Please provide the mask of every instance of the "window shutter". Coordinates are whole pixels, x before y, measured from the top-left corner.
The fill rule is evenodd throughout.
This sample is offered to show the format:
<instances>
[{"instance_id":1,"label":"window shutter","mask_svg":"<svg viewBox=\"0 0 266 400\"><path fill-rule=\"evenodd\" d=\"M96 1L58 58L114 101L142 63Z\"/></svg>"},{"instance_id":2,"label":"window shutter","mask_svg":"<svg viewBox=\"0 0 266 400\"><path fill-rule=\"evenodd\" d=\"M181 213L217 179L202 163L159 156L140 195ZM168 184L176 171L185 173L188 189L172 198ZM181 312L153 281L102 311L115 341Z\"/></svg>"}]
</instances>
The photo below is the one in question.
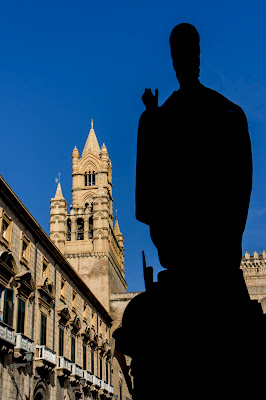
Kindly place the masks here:
<instances>
[{"instance_id":1,"label":"window shutter","mask_svg":"<svg viewBox=\"0 0 266 400\"><path fill-rule=\"evenodd\" d=\"M20 333L24 333L25 314L25 301L18 297L18 305L17 322L17 332Z\"/></svg>"},{"instance_id":2,"label":"window shutter","mask_svg":"<svg viewBox=\"0 0 266 400\"><path fill-rule=\"evenodd\" d=\"M43 314L41 312L41 319L40 336L40 345L46 345L46 329L47 317Z\"/></svg>"},{"instance_id":3,"label":"window shutter","mask_svg":"<svg viewBox=\"0 0 266 400\"><path fill-rule=\"evenodd\" d=\"M75 363L75 339L72 335L71 340L71 362Z\"/></svg>"},{"instance_id":4,"label":"window shutter","mask_svg":"<svg viewBox=\"0 0 266 400\"><path fill-rule=\"evenodd\" d=\"M63 356L64 350L64 332L63 328L59 328L59 356Z\"/></svg>"},{"instance_id":5,"label":"window shutter","mask_svg":"<svg viewBox=\"0 0 266 400\"><path fill-rule=\"evenodd\" d=\"M13 323L13 290L11 289L5 289L4 296L4 303L3 318L3 322L12 327Z\"/></svg>"}]
</instances>

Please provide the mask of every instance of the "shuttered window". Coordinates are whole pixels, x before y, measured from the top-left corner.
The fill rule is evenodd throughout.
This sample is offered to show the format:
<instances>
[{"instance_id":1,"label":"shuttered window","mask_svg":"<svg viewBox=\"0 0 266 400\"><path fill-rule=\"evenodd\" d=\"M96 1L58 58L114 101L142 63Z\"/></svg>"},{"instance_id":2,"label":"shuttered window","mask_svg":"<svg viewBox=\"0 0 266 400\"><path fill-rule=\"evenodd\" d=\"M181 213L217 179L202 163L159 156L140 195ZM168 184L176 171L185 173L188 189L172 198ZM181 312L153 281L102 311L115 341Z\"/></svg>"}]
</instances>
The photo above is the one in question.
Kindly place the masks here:
<instances>
[{"instance_id":1,"label":"shuttered window","mask_svg":"<svg viewBox=\"0 0 266 400\"><path fill-rule=\"evenodd\" d=\"M59 356L63 356L64 354L64 329L60 327L59 328Z\"/></svg>"},{"instance_id":2,"label":"shuttered window","mask_svg":"<svg viewBox=\"0 0 266 400\"><path fill-rule=\"evenodd\" d=\"M86 345L87 344L83 343L83 370L87 370L87 352Z\"/></svg>"},{"instance_id":3,"label":"shuttered window","mask_svg":"<svg viewBox=\"0 0 266 400\"><path fill-rule=\"evenodd\" d=\"M46 345L46 338L47 322L47 318L42 312L41 314L41 318L40 335L40 345Z\"/></svg>"},{"instance_id":4,"label":"shuttered window","mask_svg":"<svg viewBox=\"0 0 266 400\"><path fill-rule=\"evenodd\" d=\"M11 289L5 289L4 294L3 316L3 322L12 327L13 325L13 290Z\"/></svg>"},{"instance_id":5,"label":"shuttered window","mask_svg":"<svg viewBox=\"0 0 266 400\"><path fill-rule=\"evenodd\" d=\"M18 298L18 304L17 321L17 333L22 333L24 334L25 315L25 301L19 297Z\"/></svg>"},{"instance_id":6,"label":"shuttered window","mask_svg":"<svg viewBox=\"0 0 266 400\"><path fill-rule=\"evenodd\" d=\"M91 373L94 374L94 352L95 351L91 350Z\"/></svg>"},{"instance_id":7,"label":"shuttered window","mask_svg":"<svg viewBox=\"0 0 266 400\"><path fill-rule=\"evenodd\" d=\"M72 336L71 339L71 362L75 363L75 343L76 345L75 341L75 337Z\"/></svg>"}]
</instances>

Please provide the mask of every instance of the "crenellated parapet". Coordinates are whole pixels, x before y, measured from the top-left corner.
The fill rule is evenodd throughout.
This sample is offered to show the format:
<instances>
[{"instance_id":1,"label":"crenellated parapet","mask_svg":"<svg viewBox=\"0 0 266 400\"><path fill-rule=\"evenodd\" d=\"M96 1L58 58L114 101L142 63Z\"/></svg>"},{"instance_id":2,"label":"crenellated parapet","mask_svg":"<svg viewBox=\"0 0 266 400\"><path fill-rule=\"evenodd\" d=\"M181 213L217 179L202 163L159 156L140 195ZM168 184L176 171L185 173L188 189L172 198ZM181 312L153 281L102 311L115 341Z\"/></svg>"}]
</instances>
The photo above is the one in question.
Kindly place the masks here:
<instances>
[{"instance_id":1,"label":"crenellated parapet","mask_svg":"<svg viewBox=\"0 0 266 400\"><path fill-rule=\"evenodd\" d=\"M262 303L266 295L266 250L259 254L256 250L252 255L247 251L242 258L240 267L243 272L244 279L251 299L253 300L257 300Z\"/></svg>"}]
</instances>

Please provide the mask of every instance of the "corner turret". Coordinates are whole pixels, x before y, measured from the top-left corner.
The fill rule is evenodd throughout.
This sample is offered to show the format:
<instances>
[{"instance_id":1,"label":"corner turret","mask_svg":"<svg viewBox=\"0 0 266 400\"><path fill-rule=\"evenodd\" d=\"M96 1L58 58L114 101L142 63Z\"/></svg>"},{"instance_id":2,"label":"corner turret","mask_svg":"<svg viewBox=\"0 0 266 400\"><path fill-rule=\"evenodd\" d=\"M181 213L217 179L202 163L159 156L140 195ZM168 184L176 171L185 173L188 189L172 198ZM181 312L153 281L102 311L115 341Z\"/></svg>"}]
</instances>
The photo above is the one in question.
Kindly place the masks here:
<instances>
[{"instance_id":1,"label":"corner turret","mask_svg":"<svg viewBox=\"0 0 266 400\"><path fill-rule=\"evenodd\" d=\"M63 254L64 251L66 226L67 207L67 203L63 195L61 185L59 181L56 190L55 197L51 199L50 204L51 202L50 211L50 237L51 239Z\"/></svg>"}]
</instances>

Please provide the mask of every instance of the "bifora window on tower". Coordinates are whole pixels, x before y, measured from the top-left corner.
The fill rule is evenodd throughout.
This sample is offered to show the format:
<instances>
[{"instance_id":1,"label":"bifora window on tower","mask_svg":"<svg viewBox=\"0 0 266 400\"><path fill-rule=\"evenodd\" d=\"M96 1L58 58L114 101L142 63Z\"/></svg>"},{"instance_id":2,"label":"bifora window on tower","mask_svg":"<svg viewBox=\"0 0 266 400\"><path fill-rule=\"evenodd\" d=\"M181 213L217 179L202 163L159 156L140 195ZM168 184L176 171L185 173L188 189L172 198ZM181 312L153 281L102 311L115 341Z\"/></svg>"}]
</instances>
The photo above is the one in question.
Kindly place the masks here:
<instances>
[{"instance_id":1,"label":"bifora window on tower","mask_svg":"<svg viewBox=\"0 0 266 400\"><path fill-rule=\"evenodd\" d=\"M84 178L85 180L85 186L94 186L95 184L95 171L88 171L90 172L85 172Z\"/></svg>"},{"instance_id":2,"label":"bifora window on tower","mask_svg":"<svg viewBox=\"0 0 266 400\"><path fill-rule=\"evenodd\" d=\"M78 218L77 221L77 240L84 240L84 220L82 218Z\"/></svg>"},{"instance_id":3,"label":"bifora window on tower","mask_svg":"<svg viewBox=\"0 0 266 400\"><path fill-rule=\"evenodd\" d=\"M89 239L92 239L93 237L93 219L92 215L89 219L89 228L88 235Z\"/></svg>"},{"instance_id":4,"label":"bifora window on tower","mask_svg":"<svg viewBox=\"0 0 266 400\"><path fill-rule=\"evenodd\" d=\"M67 232L66 239L67 241L71 241L71 220L69 217L67 220Z\"/></svg>"}]
</instances>

